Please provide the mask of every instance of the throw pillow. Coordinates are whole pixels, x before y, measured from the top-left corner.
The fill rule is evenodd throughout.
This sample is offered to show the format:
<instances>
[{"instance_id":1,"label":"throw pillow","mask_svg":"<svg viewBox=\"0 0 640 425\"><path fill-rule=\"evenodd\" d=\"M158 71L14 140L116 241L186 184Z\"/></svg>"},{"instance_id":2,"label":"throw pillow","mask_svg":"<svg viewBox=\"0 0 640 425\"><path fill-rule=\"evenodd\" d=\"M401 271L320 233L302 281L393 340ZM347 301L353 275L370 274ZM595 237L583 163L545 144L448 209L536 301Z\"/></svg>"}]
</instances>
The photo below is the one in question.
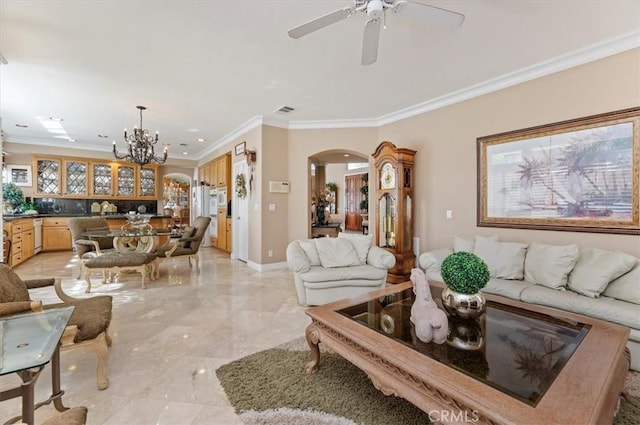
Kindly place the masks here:
<instances>
[{"instance_id":1,"label":"throw pillow","mask_svg":"<svg viewBox=\"0 0 640 425\"><path fill-rule=\"evenodd\" d=\"M311 240L300 240L299 243L300 246L305 253L309 260L311 266L320 266L321 264L316 247L315 243Z\"/></svg>"},{"instance_id":2,"label":"throw pillow","mask_svg":"<svg viewBox=\"0 0 640 425\"><path fill-rule=\"evenodd\" d=\"M473 253L482 259L487 264L491 278L513 279L522 280L524 276L524 266L525 256L527 249L527 244L511 242L500 242L493 238L476 237L475 247Z\"/></svg>"},{"instance_id":3,"label":"throw pillow","mask_svg":"<svg viewBox=\"0 0 640 425\"><path fill-rule=\"evenodd\" d=\"M326 237L322 238L314 239L319 257L322 267L327 268L358 266L360 263L357 253L353 244L347 238L332 238Z\"/></svg>"},{"instance_id":4,"label":"throw pillow","mask_svg":"<svg viewBox=\"0 0 640 425\"><path fill-rule=\"evenodd\" d=\"M453 235L453 251L456 252L462 251L465 252L474 253L475 244L474 241L470 241ZM498 241L497 235L494 235L487 238Z\"/></svg>"},{"instance_id":5,"label":"throw pillow","mask_svg":"<svg viewBox=\"0 0 640 425\"><path fill-rule=\"evenodd\" d=\"M353 244L359 259L360 264L366 264L369 250L372 244L373 238L372 234L367 235L353 234L341 232L338 235L339 238L346 238Z\"/></svg>"},{"instance_id":6,"label":"throw pillow","mask_svg":"<svg viewBox=\"0 0 640 425\"><path fill-rule=\"evenodd\" d=\"M640 305L640 260L637 260L634 268L630 271L611 282L608 285L603 293L604 296L611 297L620 300L629 302Z\"/></svg>"},{"instance_id":7,"label":"throw pillow","mask_svg":"<svg viewBox=\"0 0 640 425\"><path fill-rule=\"evenodd\" d=\"M196 228L191 226L188 226L184 228L183 234L180 241L179 242L179 246L182 247L186 248L190 248L191 242L193 241L183 240L181 239L185 238L189 238L193 237L197 230Z\"/></svg>"},{"instance_id":8,"label":"throw pillow","mask_svg":"<svg viewBox=\"0 0 640 425\"><path fill-rule=\"evenodd\" d=\"M635 265L637 261L635 257L620 251L607 251L593 248L589 248L580 252L577 263L569 276L568 287L575 292L594 298L599 296L605 289L610 282L631 270Z\"/></svg>"},{"instance_id":9,"label":"throw pillow","mask_svg":"<svg viewBox=\"0 0 640 425\"><path fill-rule=\"evenodd\" d=\"M578 246L573 244L562 246L549 245L533 242L529 245L525 260L524 279L529 282L545 286L554 289L564 290L568 279L568 275L574 267L578 257Z\"/></svg>"},{"instance_id":10,"label":"throw pillow","mask_svg":"<svg viewBox=\"0 0 640 425\"><path fill-rule=\"evenodd\" d=\"M106 236L104 237L93 237L92 239L98 242L100 249L109 249L113 248L113 236ZM87 227L86 232L102 232L109 233L109 226L99 226L97 227Z\"/></svg>"}]
</instances>

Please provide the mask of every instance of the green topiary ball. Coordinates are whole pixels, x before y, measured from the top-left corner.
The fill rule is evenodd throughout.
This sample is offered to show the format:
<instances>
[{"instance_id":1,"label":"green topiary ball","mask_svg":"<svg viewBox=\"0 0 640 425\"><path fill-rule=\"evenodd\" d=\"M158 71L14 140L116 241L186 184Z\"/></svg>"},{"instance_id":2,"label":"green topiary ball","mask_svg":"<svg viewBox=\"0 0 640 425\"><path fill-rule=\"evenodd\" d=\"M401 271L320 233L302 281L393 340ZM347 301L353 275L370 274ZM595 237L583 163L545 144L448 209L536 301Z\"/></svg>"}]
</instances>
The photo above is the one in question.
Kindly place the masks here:
<instances>
[{"instance_id":1,"label":"green topiary ball","mask_svg":"<svg viewBox=\"0 0 640 425\"><path fill-rule=\"evenodd\" d=\"M466 252L461 251L450 254L443 262L441 268L441 275L446 285L452 290L459 293L468 294L475 294L483 288L490 279L490 275L488 267L484 261L474 254Z\"/></svg>"}]
</instances>

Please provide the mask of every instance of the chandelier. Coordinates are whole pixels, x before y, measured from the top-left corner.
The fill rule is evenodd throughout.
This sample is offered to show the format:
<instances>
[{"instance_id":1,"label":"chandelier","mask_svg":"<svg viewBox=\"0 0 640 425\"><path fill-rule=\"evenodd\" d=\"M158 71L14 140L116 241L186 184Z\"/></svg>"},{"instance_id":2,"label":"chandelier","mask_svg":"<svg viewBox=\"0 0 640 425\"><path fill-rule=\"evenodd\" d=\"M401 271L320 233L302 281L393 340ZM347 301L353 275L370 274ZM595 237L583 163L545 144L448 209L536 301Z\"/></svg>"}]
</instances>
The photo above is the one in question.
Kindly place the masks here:
<instances>
[{"instance_id":1,"label":"chandelier","mask_svg":"<svg viewBox=\"0 0 640 425\"><path fill-rule=\"evenodd\" d=\"M168 146L164 145L163 156L155 156L155 146L158 142L158 132L155 133L155 136L151 136L147 130L142 128L142 111L147 108L143 106L136 106L140 111L140 128L134 127L133 134L128 135L126 128L124 131L124 138L128 145L128 149L127 153L119 154L116 147L116 140L113 141L113 153L116 158L137 164L141 166L152 163L164 164L168 155Z\"/></svg>"}]
</instances>

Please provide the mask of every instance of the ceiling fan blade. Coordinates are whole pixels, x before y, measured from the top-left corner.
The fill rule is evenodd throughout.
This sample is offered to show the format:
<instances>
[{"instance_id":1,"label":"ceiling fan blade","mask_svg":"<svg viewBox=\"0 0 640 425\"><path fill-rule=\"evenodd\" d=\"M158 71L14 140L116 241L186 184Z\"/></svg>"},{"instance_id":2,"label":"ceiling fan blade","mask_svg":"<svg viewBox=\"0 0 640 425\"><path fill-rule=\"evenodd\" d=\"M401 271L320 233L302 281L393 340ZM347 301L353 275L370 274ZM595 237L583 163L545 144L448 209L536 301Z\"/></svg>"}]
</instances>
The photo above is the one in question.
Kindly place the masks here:
<instances>
[{"instance_id":1,"label":"ceiling fan blade","mask_svg":"<svg viewBox=\"0 0 640 425\"><path fill-rule=\"evenodd\" d=\"M451 11L424 4L412 2L408 0L398 0L393 7L393 12L398 16L412 20L422 24L446 30L453 30L459 27L463 23L465 16L456 12Z\"/></svg>"},{"instance_id":2,"label":"ceiling fan blade","mask_svg":"<svg viewBox=\"0 0 640 425\"><path fill-rule=\"evenodd\" d=\"M308 34L340 21L349 17L354 12L354 8L350 6L351 7L346 7L317 18L293 28L288 31L288 35L292 38L297 39Z\"/></svg>"},{"instance_id":3,"label":"ceiling fan blade","mask_svg":"<svg viewBox=\"0 0 640 425\"><path fill-rule=\"evenodd\" d=\"M362 53L362 59L361 61L362 65L369 65L377 61L381 22L380 18L375 18L368 21L365 26L364 31Z\"/></svg>"}]
</instances>

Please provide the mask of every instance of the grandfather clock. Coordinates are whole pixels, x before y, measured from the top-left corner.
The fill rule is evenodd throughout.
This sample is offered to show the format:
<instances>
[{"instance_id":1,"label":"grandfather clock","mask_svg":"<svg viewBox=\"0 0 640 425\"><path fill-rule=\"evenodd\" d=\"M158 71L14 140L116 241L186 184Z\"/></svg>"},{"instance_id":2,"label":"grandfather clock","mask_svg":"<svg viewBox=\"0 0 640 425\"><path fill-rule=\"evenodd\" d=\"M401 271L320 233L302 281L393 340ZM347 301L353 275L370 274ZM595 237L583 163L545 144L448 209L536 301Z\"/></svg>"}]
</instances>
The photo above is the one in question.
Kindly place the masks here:
<instances>
[{"instance_id":1,"label":"grandfather clock","mask_svg":"<svg viewBox=\"0 0 640 425\"><path fill-rule=\"evenodd\" d=\"M411 269L415 266L415 256L412 250L413 225L413 173L415 150L404 148L397 148L392 142L384 141L376 149L373 155L376 172L376 181L377 192L375 236L377 245L392 252L396 258L396 265L389 271L387 280L391 283L400 283L410 280Z\"/></svg>"}]
</instances>

